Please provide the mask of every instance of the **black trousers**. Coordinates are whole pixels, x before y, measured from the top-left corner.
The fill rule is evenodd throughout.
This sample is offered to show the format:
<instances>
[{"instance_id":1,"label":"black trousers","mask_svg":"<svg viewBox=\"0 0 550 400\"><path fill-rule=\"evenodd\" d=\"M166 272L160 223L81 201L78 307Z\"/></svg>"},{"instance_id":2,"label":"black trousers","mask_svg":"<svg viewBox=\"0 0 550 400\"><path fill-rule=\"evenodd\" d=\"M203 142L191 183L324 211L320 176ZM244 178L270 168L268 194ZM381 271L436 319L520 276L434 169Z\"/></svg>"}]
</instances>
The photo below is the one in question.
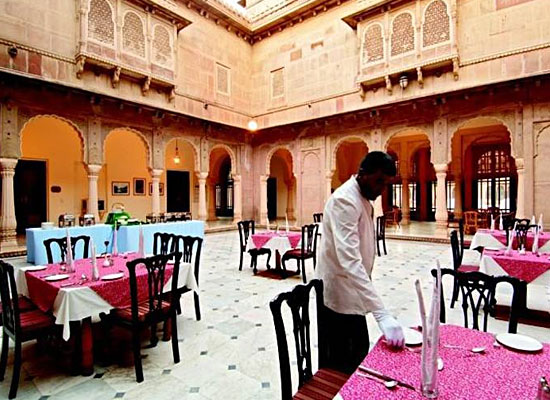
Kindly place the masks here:
<instances>
[{"instance_id":1,"label":"black trousers","mask_svg":"<svg viewBox=\"0 0 550 400\"><path fill-rule=\"evenodd\" d=\"M369 350L369 338L368 329L365 315L340 314L323 305L322 311L318 316L319 320L320 338L320 343L319 347L320 355L320 367L334 369L349 374L353 373L366 356Z\"/></svg>"}]
</instances>

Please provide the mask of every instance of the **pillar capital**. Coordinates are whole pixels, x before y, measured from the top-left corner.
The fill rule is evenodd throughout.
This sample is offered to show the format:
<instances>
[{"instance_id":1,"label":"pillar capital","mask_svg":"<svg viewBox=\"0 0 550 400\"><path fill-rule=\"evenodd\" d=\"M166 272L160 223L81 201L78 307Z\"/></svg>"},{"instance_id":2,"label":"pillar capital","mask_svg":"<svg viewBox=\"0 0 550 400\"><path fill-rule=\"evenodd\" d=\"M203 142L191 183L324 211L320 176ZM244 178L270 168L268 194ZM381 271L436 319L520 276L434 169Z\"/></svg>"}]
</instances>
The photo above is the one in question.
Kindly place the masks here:
<instances>
[{"instance_id":1,"label":"pillar capital","mask_svg":"<svg viewBox=\"0 0 550 400\"><path fill-rule=\"evenodd\" d=\"M519 170L523 170L525 166L524 159L522 158L517 158L515 159L516 169Z\"/></svg>"},{"instance_id":2,"label":"pillar capital","mask_svg":"<svg viewBox=\"0 0 550 400\"><path fill-rule=\"evenodd\" d=\"M87 166L88 172L88 176L91 177L98 177L100 171L102 167L102 165L98 164L88 164Z\"/></svg>"},{"instance_id":3,"label":"pillar capital","mask_svg":"<svg viewBox=\"0 0 550 400\"><path fill-rule=\"evenodd\" d=\"M448 169L448 165L446 164L434 164L434 167L436 174L441 174L446 173Z\"/></svg>"},{"instance_id":4,"label":"pillar capital","mask_svg":"<svg viewBox=\"0 0 550 400\"><path fill-rule=\"evenodd\" d=\"M242 179L240 174L234 174L233 173L232 178L234 182L234 183L239 182L241 182L241 178Z\"/></svg>"},{"instance_id":5,"label":"pillar capital","mask_svg":"<svg viewBox=\"0 0 550 400\"><path fill-rule=\"evenodd\" d=\"M262 183L266 183L269 177L268 175L260 175L260 182Z\"/></svg>"},{"instance_id":6,"label":"pillar capital","mask_svg":"<svg viewBox=\"0 0 550 400\"><path fill-rule=\"evenodd\" d=\"M155 179L160 179L160 177L164 171L163 169L152 169L152 178Z\"/></svg>"},{"instance_id":7,"label":"pillar capital","mask_svg":"<svg viewBox=\"0 0 550 400\"><path fill-rule=\"evenodd\" d=\"M209 174L207 173L209 172L200 172L196 173L196 175L200 182L201 181L206 181L207 178Z\"/></svg>"},{"instance_id":8,"label":"pillar capital","mask_svg":"<svg viewBox=\"0 0 550 400\"><path fill-rule=\"evenodd\" d=\"M0 158L0 171L10 171L14 172L18 161L18 159L14 158Z\"/></svg>"}]
</instances>

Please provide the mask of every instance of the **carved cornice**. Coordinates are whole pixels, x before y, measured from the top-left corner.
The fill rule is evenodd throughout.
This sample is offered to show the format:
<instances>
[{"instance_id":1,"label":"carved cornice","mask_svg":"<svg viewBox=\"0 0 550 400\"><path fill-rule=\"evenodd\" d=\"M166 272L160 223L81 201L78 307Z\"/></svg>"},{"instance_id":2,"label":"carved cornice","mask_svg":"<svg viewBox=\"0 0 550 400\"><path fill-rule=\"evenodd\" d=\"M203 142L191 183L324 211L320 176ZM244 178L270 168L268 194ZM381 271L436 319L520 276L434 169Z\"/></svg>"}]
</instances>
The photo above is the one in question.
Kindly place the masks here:
<instances>
[{"instance_id":1,"label":"carved cornice","mask_svg":"<svg viewBox=\"0 0 550 400\"><path fill-rule=\"evenodd\" d=\"M175 2L167 0L125 0L140 7L154 15L158 16L169 21L177 27L178 32L190 24L192 23L181 14Z\"/></svg>"},{"instance_id":2,"label":"carved cornice","mask_svg":"<svg viewBox=\"0 0 550 400\"><path fill-rule=\"evenodd\" d=\"M383 13L399 7L405 4L414 2L416 0L382 0L370 6L364 8L349 15L341 19L354 29L356 29L358 24L362 21L367 19L373 16L382 14Z\"/></svg>"}]
</instances>

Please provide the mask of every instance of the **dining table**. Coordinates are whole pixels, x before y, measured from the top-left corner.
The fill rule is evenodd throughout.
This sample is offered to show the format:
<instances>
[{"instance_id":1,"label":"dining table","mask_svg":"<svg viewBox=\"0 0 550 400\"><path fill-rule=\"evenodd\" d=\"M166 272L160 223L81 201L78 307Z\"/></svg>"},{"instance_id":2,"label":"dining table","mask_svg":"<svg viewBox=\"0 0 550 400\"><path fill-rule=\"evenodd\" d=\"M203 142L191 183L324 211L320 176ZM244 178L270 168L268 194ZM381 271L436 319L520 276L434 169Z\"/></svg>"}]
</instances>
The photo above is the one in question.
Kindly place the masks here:
<instances>
[{"instance_id":1,"label":"dining table","mask_svg":"<svg viewBox=\"0 0 550 400\"><path fill-rule=\"evenodd\" d=\"M473 237L470 245L470 249L473 250L480 248L485 248L494 250L505 249L507 245L507 234L505 230L478 229ZM550 233L546 232L539 232L539 250L543 252L550 252ZM531 231L527 232L526 245L526 250L528 251L532 250L535 234ZM512 249L517 249L518 242L515 239L512 245Z\"/></svg>"},{"instance_id":2,"label":"dining table","mask_svg":"<svg viewBox=\"0 0 550 400\"><path fill-rule=\"evenodd\" d=\"M542 376L548 376L550 361L550 344L543 344L543 349L536 352L524 352L513 350L497 343L493 334L451 325L440 325L440 335L439 356L443 362L443 369L438 372L438 399L466 400L477 399L496 399L503 400L536 399L539 380ZM358 369L353 373L335 397L336 400L380 400L397 399L404 400L423 399L421 392L421 355L417 347L408 347L404 349L391 349L381 337L378 342L365 358ZM411 387L406 387L400 384L393 388L387 388L382 381L362 371L364 366ZM476 354L470 350L482 347L484 351Z\"/></svg>"},{"instance_id":3,"label":"dining table","mask_svg":"<svg viewBox=\"0 0 550 400\"><path fill-rule=\"evenodd\" d=\"M111 256L109 265L105 264L105 257L97 257L99 280L92 280L93 268L91 258L74 260L74 271L69 273L67 264L58 263L41 266L20 267L16 272L16 284L20 294L28 297L41 311L54 314L55 324L62 326L62 336L65 341L69 340L74 329L75 323L79 323L81 350L81 367L83 376L93 374L92 319L98 320L101 313L109 313L112 309L128 307L131 302L130 297L129 274L126 263L139 257L134 251ZM194 269L190 263L180 263L180 267L177 285L178 288L186 287L198 294L198 284L195 278ZM138 301L144 301L148 295L148 271L142 264L136 267L136 279L138 290ZM166 267L163 291L168 292L171 288L173 264L169 262Z\"/></svg>"},{"instance_id":4,"label":"dining table","mask_svg":"<svg viewBox=\"0 0 550 400\"><path fill-rule=\"evenodd\" d=\"M289 250L298 248L301 243L301 233L288 231L265 231L252 234L250 239L247 244L247 250L254 249L265 248L270 249L275 256L276 262L276 271L280 273L285 277L286 273L281 266L281 256L285 254Z\"/></svg>"}]
</instances>

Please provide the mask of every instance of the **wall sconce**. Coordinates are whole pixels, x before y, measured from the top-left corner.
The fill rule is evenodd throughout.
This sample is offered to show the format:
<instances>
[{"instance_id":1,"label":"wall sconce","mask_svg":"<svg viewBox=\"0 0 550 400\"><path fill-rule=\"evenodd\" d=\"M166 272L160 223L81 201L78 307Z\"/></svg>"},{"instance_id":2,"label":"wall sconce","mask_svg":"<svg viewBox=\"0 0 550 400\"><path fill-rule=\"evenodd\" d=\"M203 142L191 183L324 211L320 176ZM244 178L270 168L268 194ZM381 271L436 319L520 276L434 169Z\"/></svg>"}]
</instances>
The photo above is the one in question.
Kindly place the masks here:
<instances>
[{"instance_id":1,"label":"wall sconce","mask_svg":"<svg viewBox=\"0 0 550 400\"><path fill-rule=\"evenodd\" d=\"M248 128L250 131L254 131L257 130L258 126L257 122L253 119L248 122Z\"/></svg>"},{"instance_id":2,"label":"wall sconce","mask_svg":"<svg viewBox=\"0 0 550 400\"><path fill-rule=\"evenodd\" d=\"M208 108L208 103L205 103L203 107L204 107L205 110L209 109Z\"/></svg>"},{"instance_id":3,"label":"wall sconce","mask_svg":"<svg viewBox=\"0 0 550 400\"><path fill-rule=\"evenodd\" d=\"M181 160L179 155L178 142L176 138L176 144L175 155L173 159L173 160L175 164L179 164Z\"/></svg>"},{"instance_id":4,"label":"wall sconce","mask_svg":"<svg viewBox=\"0 0 550 400\"><path fill-rule=\"evenodd\" d=\"M404 90L408 85L408 79L407 75L403 74L404 75L401 75L399 79L399 83L400 87Z\"/></svg>"}]
</instances>

